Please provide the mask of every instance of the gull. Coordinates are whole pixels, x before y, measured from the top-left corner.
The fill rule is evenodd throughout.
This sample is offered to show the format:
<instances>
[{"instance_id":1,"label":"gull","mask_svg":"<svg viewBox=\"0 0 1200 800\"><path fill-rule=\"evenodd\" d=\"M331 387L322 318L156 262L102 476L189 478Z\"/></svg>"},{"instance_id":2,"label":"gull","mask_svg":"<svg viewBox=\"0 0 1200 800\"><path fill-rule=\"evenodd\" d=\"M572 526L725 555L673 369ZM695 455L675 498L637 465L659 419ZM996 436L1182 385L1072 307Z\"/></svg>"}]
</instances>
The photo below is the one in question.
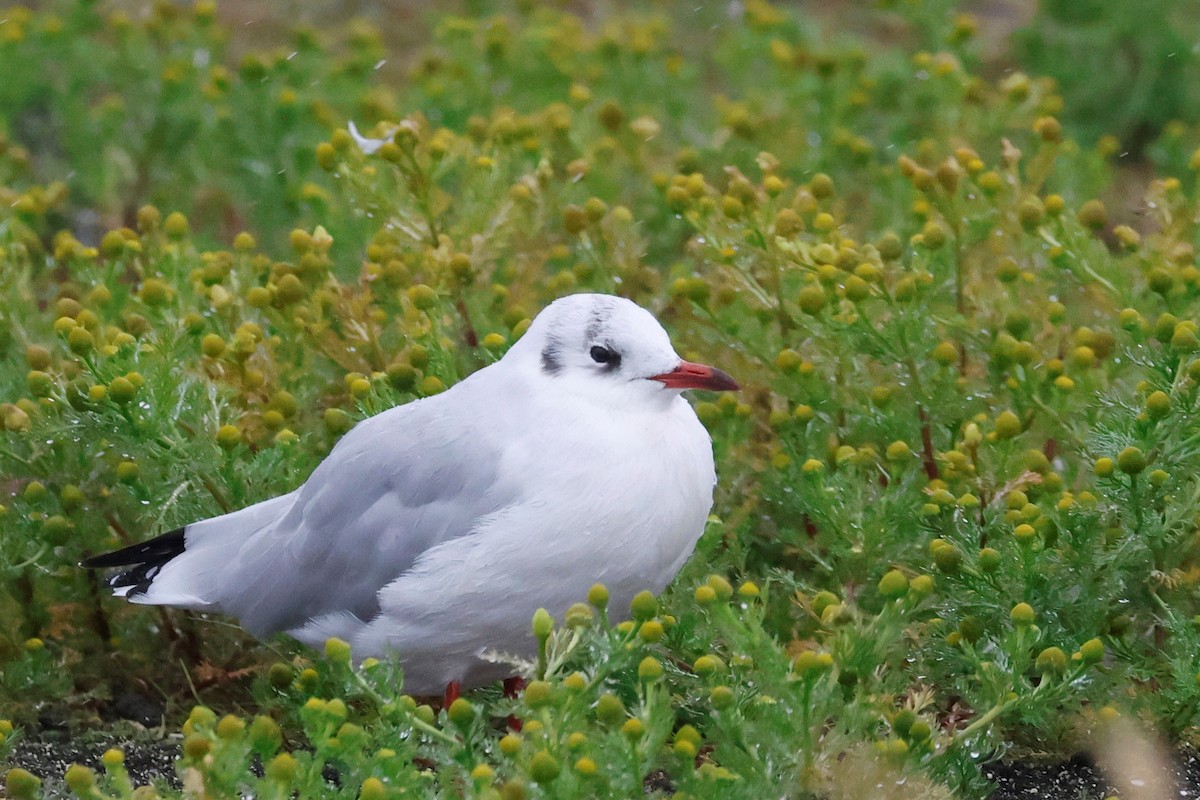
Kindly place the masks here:
<instances>
[{"instance_id":1,"label":"gull","mask_svg":"<svg viewBox=\"0 0 1200 800\"><path fill-rule=\"evenodd\" d=\"M88 559L85 568L124 567L108 581L115 594L133 602L226 614L259 639L281 631L313 647L335 636L349 643L356 658L396 654L403 668L406 692L432 696L509 678L514 669L488 656L499 651L525 657L537 651L529 620L540 607L560 616L596 582L608 587L611 607L618 613L643 589L661 593L691 554L709 516L716 479L711 439L682 393L683 389L736 390L735 380L718 369L682 360L653 315L627 299L601 294L575 294L547 305L503 357L440 394L392 408L360 422L344 436L298 490L240 510L187 525L148 541Z\"/></svg>"}]
</instances>

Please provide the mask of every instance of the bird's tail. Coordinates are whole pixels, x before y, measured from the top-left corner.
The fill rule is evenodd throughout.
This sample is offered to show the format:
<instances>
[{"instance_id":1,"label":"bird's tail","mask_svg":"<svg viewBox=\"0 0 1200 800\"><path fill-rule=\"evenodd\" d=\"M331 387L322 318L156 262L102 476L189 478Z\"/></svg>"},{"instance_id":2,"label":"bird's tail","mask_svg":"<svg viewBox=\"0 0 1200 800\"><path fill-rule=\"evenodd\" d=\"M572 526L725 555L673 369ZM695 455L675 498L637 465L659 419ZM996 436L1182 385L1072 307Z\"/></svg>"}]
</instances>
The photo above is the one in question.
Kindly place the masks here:
<instances>
[{"instance_id":1,"label":"bird's tail","mask_svg":"<svg viewBox=\"0 0 1200 800\"><path fill-rule=\"evenodd\" d=\"M218 517L190 524L145 542L87 559L80 565L89 569L126 567L107 580L114 594L135 603L217 611L222 609L232 570L237 565L243 546L265 527L276 521L292 502L295 494L288 494Z\"/></svg>"},{"instance_id":2,"label":"bird's tail","mask_svg":"<svg viewBox=\"0 0 1200 800\"><path fill-rule=\"evenodd\" d=\"M96 569L116 567L129 567L109 578L108 583L114 594L132 599L147 592L154 580L168 562L185 552L185 528L179 528L147 541L86 559L80 565L87 569Z\"/></svg>"}]
</instances>

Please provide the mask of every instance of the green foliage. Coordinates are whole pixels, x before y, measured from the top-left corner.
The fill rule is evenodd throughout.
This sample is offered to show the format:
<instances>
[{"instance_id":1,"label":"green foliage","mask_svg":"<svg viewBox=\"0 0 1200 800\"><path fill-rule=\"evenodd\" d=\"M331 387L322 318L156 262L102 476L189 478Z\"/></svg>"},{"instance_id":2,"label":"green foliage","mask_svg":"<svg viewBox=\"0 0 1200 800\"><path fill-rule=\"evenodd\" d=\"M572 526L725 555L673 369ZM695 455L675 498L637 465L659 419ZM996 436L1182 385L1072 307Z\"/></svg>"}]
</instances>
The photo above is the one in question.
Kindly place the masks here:
<instances>
[{"instance_id":1,"label":"green foliage","mask_svg":"<svg viewBox=\"0 0 1200 800\"><path fill-rule=\"evenodd\" d=\"M1173 121L1198 124L1196 79L1200 76L1200 60L1192 44L1200 31L1196 21L1200 7L1194 2L1159 0L1137 5L1066 0L1039 3L1033 21L1015 35L1016 53L1028 69L1056 79L1065 101L1064 111L1087 140L1094 141L1104 135L1114 135L1129 148L1138 153Z\"/></svg>"},{"instance_id":2,"label":"green foliage","mask_svg":"<svg viewBox=\"0 0 1200 800\"><path fill-rule=\"evenodd\" d=\"M340 211L326 204L326 190L313 181L319 174L311 142L348 117L373 120L384 114L370 68L381 52L377 33L356 28L346 32L348 55L334 57L321 46L316 31L298 27L292 41L270 53L249 52L235 62L227 53L228 30L215 21L216 4L201 2L190 8L159 2L147 17L134 19L122 11L107 11L101 3L64 3L38 16L19 6L5 15L1 59L7 79L0 91L5 133L22 145L21 157L36 179L68 181L73 203L61 211L75 232L95 232L97 211L105 224L135 225L136 210L146 202L181 209L210 228L232 236L240 223L272 235L286 231L290 224L319 217L328 224Z\"/></svg>"},{"instance_id":3,"label":"green foliage","mask_svg":"<svg viewBox=\"0 0 1200 800\"><path fill-rule=\"evenodd\" d=\"M629 797L645 791L728 797L815 793L868 776L900 775L923 792L983 793L978 759L1016 746L1071 751L1122 713L1191 740L1200 714L1197 532L1200 275L1194 131L1177 123L1151 148L1162 173L1147 186L1142 218L1097 198L1113 182L1112 141L1088 148L1053 82L1016 71L994 83L983 76L973 20L943 2L872 11L899 34L886 48L757 1L737 19L635 8L587 20L538 5L431 19L431 40L384 92L376 68L389 50L370 26L298 31L289 50L230 59L229 33L210 6L159 5L143 20L64 0L53 12L10 11L0 36L0 170L0 702L13 722L29 728L44 709L86 727L134 675L161 690L176 721L197 696L212 707L252 709L241 718L195 709L184 724L181 777L212 795ZM731 371L746 389L695 406L714 439L721 479L711 524L673 591L615 610L596 586L560 621L537 615L538 662L513 666L532 681L516 700L484 688L442 710L405 696L395 664L353 664L344 642L330 642L324 662L255 643L230 626L113 601L76 565L82 557L294 489L357 419L445 388L500 356L547 301L576 290L617 291L655 310L683 352ZM76 794L132 794L119 753L66 776ZM9 794L38 792L26 774L9 773ZM520 735L503 730L510 714L525 722ZM16 731L0 722L0 755Z\"/></svg>"}]
</instances>

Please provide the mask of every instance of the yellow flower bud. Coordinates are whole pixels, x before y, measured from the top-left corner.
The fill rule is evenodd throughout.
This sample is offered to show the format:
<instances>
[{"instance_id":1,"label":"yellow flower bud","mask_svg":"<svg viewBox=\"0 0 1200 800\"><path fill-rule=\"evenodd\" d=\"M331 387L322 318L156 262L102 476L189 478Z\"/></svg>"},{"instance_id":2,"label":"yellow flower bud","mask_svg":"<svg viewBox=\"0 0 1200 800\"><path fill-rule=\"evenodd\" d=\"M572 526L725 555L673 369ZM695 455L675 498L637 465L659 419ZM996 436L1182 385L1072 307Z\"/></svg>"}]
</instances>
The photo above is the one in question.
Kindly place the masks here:
<instances>
[{"instance_id":1,"label":"yellow flower bud","mask_svg":"<svg viewBox=\"0 0 1200 800\"><path fill-rule=\"evenodd\" d=\"M187 219L181 212L173 212L167 216L163 226L164 231L171 239L180 240L187 236L189 231L189 224Z\"/></svg>"},{"instance_id":2,"label":"yellow flower bud","mask_svg":"<svg viewBox=\"0 0 1200 800\"><path fill-rule=\"evenodd\" d=\"M647 656L639 663L638 672L639 679L645 682L652 682L663 676L663 668L661 663L653 657Z\"/></svg>"},{"instance_id":3,"label":"yellow flower bud","mask_svg":"<svg viewBox=\"0 0 1200 800\"><path fill-rule=\"evenodd\" d=\"M652 643L660 641L665 634L662 623L655 620L649 620L642 623L638 630L638 635L641 640L648 643Z\"/></svg>"},{"instance_id":4,"label":"yellow flower bud","mask_svg":"<svg viewBox=\"0 0 1200 800\"><path fill-rule=\"evenodd\" d=\"M548 638L553 631L554 623L553 617L543 608L538 608L533 615L532 628L535 637L540 640L544 640Z\"/></svg>"},{"instance_id":5,"label":"yellow flower bud","mask_svg":"<svg viewBox=\"0 0 1200 800\"><path fill-rule=\"evenodd\" d=\"M14 800L31 800L39 795L39 791L41 787L41 780L33 774L19 767L13 767L8 770L5 776L4 788L8 797Z\"/></svg>"},{"instance_id":6,"label":"yellow flower bud","mask_svg":"<svg viewBox=\"0 0 1200 800\"><path fill-rule=\"evenodd\" d=\"M648 591L643 591L636 594L631 603L631 616L636 620L647 620L654 616L658 610L658 604L652 593Z\"/></svg>"},{"instance_id":7,"label":"yellow flower bud","mask_svg":"<svg viewBox=\"0 0 1200 800\"><path fill-rule=\"evenodd\" d=\"M325 643L325 649L326 657L331 661L337 663L349 663L351 658L351 646L345 641L336 637L329 637Z\"/></svg>"},{"instance_id":8,"label":"yellow flower bud","mask_svg":"<svg viewBox=\"0 0 1200 800\"><path fill-rule=\"evenodd\" d=\"M409 299L413 306L420 310L427 310L433 308L437 303L438 298L436 293L430 286L423 284L419 284L408 289L407 294Z\"/></svg>"},{"instance_id":9,"label":"yellow flower bud","mask_svg":"<svg viewBox=\"0 0 1200 800\"><path fill-rule=\"evenodd\" d=\"M95 783L95 774L90 768L77 764L72 764L67 769L64 776L65 781L69 789L76 794L83 796L89 795L93 791Z\"/></svg>"},{"instance_id":10,"label":"yellow flower bud","mask_svg":"<svg viewBox=\"0 0 1200 800\"><path fill-rule=\"evenodd\" d=\"M879 582L878 587L880 595L886 599L895 599L903 596L907 593L909 586L908 580L904 574L898 570L893 569L886 573Z\"/></svg>"},{"instance_id":11,"label":"yellow flower bud","mask_svg":"<svg viewBox=\"0 0 1200 800\"><path fill-rule=\"evenodd\" d=\"M447 711L447 715L450 720L461 727L468 725L474 720L475 714L472 704L464 698L461 697L454 700Z\"/></svg>"},{"instance_id":12,"label":"yellow flower bud","mask_svg":"<svg viewBox=\"0 0 1200 800\"><path fill-rule=\"evenodd\" d=\"M295 780L299 769L299 765L295 758L289 753L280 753L265 765L264 770L265 776L272 781L288 784Z\"/></svg>"},{"instance_id":13,"label":"yellow flower bud","mask_svg":"<svg viewBox=\"0 0 1200 800\"><path fill-rule=\"evenodd\" d=\"M1033 608L1028 603L1022 602L1015 605L1010 612L1010 618L1017 626L1025 626L1032 625L1035 619L1035 613Z\"/></svg>"},{"instance_id":14,"label":"yellow flower bud","mask_svg":"<svg viewBox=\"0 0 1200 800\"><path fill-rule=\"evenodd\" d=\"M1006 410L996 417L996 434L999 439L1010 439L1020 434L1022 426L1020 420L1014 412Z\"/></svg>"},{"instance_id":15,"label":"yellow flower bud","mask_svg":"<svg viewBox=\"0 0 1200 800\"><path fill-rule=\"evenodd\" d=\"M645 725L640 719L634 718L630 718L623 723L621 730L622 734L627 738L633 740L639 739L645 732Z\"/></svg>"},{"instance_id":16,"label":"yellow flower bud","mask_svg":"<svg viewBox=\"0 0 1200 800\"><path fill-rule=\"evenodd\" d=\"M587 597L589 603L598 609L603 610L607 606L609 598L609 593L606 587L602 584L597 583L590 588Z\"/></svg>"},{"instance_id":17,"label":"yellow flower bud","mask_svg":"<svg viewBox=\"0 0 1200 800\"><path fill-rule=\"evenodd\" d=\"M241 431L234 425L230 424L224 424L218 431L216 437L217 443L222 449L229 450L241 443L242 439Z\"/></svg>"},{"instance_id":18,"label":"yellow flower bud","mask_svg":"<svg viewBox=\"0 0 1200 800\"><path fill-rule=\"evenodd\" d=\"M1145 469L1147 465L1147 459L1142 450L1133 446L1124 448L1118 455L1117 460L1117 467L1122 471L1128 474L1135 475L1139 473Z\"/></svg>"},{"instance_id":19,"label":"yellow flower bud","mask_svg":"<svg viewBox=\"0 0 1200 800\"><path fill-rule=\"evenodd\" d=\"M597 719L606 724L611 725L625 718L626 712L623 703L614 695L605 693L598 698L595 710Z\"/></svg>"}]
</instances>

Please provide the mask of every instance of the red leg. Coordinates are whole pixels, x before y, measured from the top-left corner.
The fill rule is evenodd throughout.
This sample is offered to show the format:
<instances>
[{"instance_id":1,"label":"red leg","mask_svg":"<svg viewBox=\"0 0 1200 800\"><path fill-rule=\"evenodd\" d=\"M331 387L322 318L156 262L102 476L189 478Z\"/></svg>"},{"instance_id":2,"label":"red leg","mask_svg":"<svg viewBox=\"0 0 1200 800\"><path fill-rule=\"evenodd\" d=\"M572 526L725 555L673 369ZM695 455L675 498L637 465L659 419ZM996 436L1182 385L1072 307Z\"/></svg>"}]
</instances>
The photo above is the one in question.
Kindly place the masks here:
<instances>
[{"instance_id":1,"label":"red leg","mask_svg":"<svg viewBox=\"0 0 1200 800\"><path fill-rule=\"evenodd\" d=\"M443 708L448 710L452 703L460 697L461 693L461 684L455 680L446 685L443 700Z\"/></svg>"},{"instance_id":2,"label":"red leg","mask_svg":"<svg viewBox=\"0 0 1200 800\"><path fill-rule=\"evenodd\" d=\"M526 681L522 678L518 676L506 678L503 682L503 693L506 698L515 698L525 689ZM523 724L520 718L515 715L509 715L506 720L508 727L515 732L519 732L523 729Z\"/></svg>"}]
</instances>

